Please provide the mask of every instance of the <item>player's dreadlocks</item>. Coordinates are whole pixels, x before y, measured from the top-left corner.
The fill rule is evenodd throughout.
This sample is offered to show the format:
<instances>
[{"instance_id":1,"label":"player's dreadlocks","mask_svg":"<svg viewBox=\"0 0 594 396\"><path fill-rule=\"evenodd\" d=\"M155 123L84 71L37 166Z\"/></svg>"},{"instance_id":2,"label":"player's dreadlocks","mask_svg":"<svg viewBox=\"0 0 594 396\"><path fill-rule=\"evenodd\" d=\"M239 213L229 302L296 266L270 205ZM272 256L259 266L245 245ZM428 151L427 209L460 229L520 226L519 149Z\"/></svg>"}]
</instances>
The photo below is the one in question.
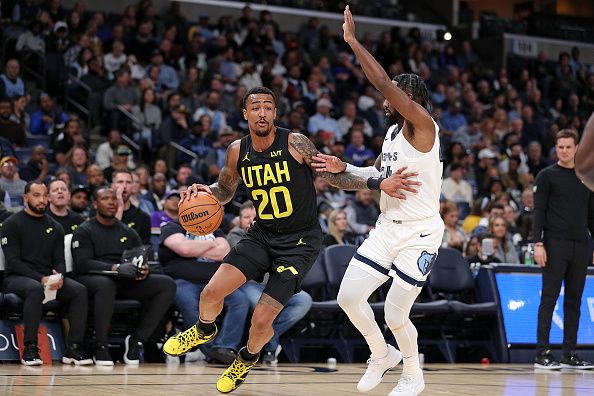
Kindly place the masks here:
<instances>
[{"instance_id":1,"label":"player's dreadlocks","mask_svg":"<svg viewBox=\"0 0 594 396\"><path fill-rule=\"evenodd\" d=\"M424 82L418 75L410 73L404 73L398 75L394 77L393 81L397 82L398 87L408 94L411 94L414 101L420 104L431 114L432 106L429 97L429 93L427 88Z\"/></svg>"},{"instance_id":2,"label":"player's dreadlocks","mask_svg":"<svg viewBox=\"0 0 594 396\"><path fill-rule=\"evenodd\" d=\"M397 84L398 87L408 94L412 96L412 100L418 103L426 109L430 114L432 110L432 106L429 99L429 92L423 80L418 75L410 73L404 73L398 75L393 79ZM409 132L414 136L414 127L411 123L409 126Z\"/></svg>"}]
</instances>

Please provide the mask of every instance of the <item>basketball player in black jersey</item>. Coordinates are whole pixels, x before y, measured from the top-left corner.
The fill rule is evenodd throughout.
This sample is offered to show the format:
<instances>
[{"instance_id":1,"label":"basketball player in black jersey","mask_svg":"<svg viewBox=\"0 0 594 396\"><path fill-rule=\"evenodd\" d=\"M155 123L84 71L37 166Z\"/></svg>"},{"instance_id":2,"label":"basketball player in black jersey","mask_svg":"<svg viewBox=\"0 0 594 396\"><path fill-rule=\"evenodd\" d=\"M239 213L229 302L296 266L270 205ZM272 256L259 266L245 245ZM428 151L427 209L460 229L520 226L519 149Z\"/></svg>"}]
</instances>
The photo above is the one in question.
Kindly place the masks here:
<instances>
[{"instance_id":1,"label":"basketball player in black jersey","mask_svg":"<svg viewBox=\"0 0 594 396\"><path fill-rule=\"evenodd\" d=\"M291 296L299 291L302 280L319 254L322 235L317 218L316 195L313 183L312 157L319 153L308 137L275 126L276 99L272 91L263 87L256 87L247 93L243 101L243 114L249 125L249 135L232 143L227 150L224 166L216 183L209 186L194 184L182 195L181 201L197 195L198 191L213 193L223 205L233 198L241 177L257 210L256 221L247 234L230 252L201 294L198 324L170 338L163 347L166 354L177 356L183 354L196 346L213 340L218 332L215 322L223 307L224 298L248 280L262 278L267 272L270 277L253 314L247 345L241 349L236 359L217 381L217 389L223 393L231 392L241 385L259 357L259 352L274 334L272 323ZM378 182L347 173L335 174L322 171L321 176L337 187L349 190L367 189L368 183ZM399 175L384 180L381 184L391 194L401 186Z\"/></svg>"},{"instance_id":2,"label":"basketball player in black jersey","mask_svg":"<svg viewBox=\"0 0 594 396\"><path fill-rule=\"evenodd\" d=\"M594 191L594 111L588 121L584 129L583 135L578 147L575 158L575 166L577 175L590 190Z\"/></svg>"}]
</instances>

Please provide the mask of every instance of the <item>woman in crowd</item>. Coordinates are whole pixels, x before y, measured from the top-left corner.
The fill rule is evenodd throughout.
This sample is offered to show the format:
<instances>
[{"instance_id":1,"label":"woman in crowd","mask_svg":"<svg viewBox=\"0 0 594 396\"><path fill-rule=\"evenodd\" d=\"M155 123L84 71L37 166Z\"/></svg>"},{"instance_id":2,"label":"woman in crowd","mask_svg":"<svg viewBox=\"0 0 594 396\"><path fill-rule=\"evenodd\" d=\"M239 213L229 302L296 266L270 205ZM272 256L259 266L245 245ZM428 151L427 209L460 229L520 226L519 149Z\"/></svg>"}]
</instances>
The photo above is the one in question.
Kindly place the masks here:
<instances>
[{"instance_id":1,"label":"woman in crowd","mask_svg":"<svg viewBox=\"0 0 594 396\"><path fill-rule=\"evenodd\" d=\"M490 218L488 229L489 233L493 234L497 241L495 252L494 256L500 260L503 263L519 264L520 263L518 254L513 244L508 237L508 231L509 227L507 222L503 216L497 215Z\"/></svg>"},{"instance_id":2,"label":"woman in crowd","mask_svg":"<svg viewBox=\"0 0 594 396\"><path fill-rule=\"evenodd\" d=\"M468 241L468 236L464 230L458 225L459 215L459 210L456 204L453 202L447 201L442 213L442 217L445 226L445 230L442 241L442 247L452 248L464 253L464 250Z\"/></svg>"},{"instance_id":3,"label":"woman in crowd","mask_svg":"<svg viewBox=\"0 0 594 396\"><path fill-rule=\"evenodd\" d=\"M350 231L348 229L348 225L346 213L343 209L334 209L328 217L328 234L324 236L323 243L324 246L339 245L359 245L358 237Z\"/></svg>"}]
</instances>

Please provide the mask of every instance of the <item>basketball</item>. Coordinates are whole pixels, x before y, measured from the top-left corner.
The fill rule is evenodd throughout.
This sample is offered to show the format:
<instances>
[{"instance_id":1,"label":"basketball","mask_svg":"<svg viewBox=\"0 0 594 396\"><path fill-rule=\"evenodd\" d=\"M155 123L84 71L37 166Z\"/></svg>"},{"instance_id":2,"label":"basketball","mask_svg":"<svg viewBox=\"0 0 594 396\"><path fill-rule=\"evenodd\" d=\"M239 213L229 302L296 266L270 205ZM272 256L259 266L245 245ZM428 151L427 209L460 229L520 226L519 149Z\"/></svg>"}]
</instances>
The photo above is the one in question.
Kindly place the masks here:
<instances>
[{"instance_id":1,"label":"basketball","mask_svg":"<svg viewBox=\"0 0 594 396\"><path fill-rule=\"evenodd\" d=\"M215 196L206 192L200 191L196 197L192 196L181 203L179 207L179 221L181 226L188 232L195 235L202 236L212 233L220 226L223 216L223 207Z\"/></svg>"}]
</instances>

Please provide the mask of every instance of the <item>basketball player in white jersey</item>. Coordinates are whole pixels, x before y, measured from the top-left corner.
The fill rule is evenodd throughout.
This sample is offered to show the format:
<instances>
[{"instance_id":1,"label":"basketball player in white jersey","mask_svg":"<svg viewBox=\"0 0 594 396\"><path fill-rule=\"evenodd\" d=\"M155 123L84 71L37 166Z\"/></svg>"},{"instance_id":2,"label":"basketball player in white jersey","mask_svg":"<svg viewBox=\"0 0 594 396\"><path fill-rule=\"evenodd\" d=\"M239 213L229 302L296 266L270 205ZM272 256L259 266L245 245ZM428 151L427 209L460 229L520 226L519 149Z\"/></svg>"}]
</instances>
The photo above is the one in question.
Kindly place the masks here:
<instances>
[{"instance_id":1,"label":"basketball player in white jersey","mask_svg":"<svg viewBox=\"0 0 594 396\"><path fill-rule=\"evenodd\" d=\"M338 294L338 303L367 341L371 351L366 372L357 385L359 391L369 391L380 383L384 374L403 360L404 364L402 375L390 395L417 395L424 390L423 374L419 364L416 328L409 319L409 312L423 285L437 256L444 229L439 213L439 199L443 166L440 160L439 128L428 112L429 105L427 88L422 80L415 74L398 75L393 82L373 57L355 38L355 26L348 5L344 13L344 39L352 48L369 80L386 98L384 106L392 125L387 131L381 154L374 167L360 168L345 164L335 157L318 154L314 159L318 170L330 172L348 172L368 179L368 188L382 190L383 179L400 172L403 186L396 194L387 194L382 191L380 203L381 213L375 228L354 256L346 272ZM368 302L369 296L392 276L393 282L385 300L385 320L394 335L400 349L387 345Z\"/></svg>"}]
</instances>

